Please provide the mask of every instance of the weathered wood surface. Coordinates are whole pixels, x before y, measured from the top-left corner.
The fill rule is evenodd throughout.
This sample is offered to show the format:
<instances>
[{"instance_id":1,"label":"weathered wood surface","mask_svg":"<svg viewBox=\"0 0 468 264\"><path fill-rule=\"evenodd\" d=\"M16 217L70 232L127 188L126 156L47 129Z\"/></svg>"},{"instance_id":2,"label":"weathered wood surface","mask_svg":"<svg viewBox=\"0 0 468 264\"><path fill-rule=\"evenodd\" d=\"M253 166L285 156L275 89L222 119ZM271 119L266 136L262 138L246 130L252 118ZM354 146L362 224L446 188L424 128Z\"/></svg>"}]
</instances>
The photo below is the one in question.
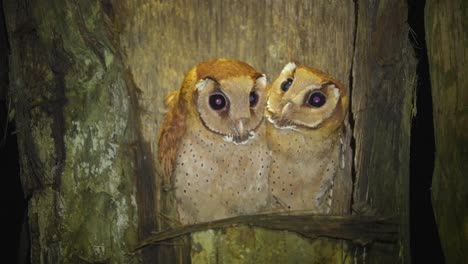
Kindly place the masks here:
<instances>
[{"instance_id":1,"label":"weathered wood surface","mask_svg":"<svg viewBox=\"0 0 468 264\"><path fill-rule=\"evenodd\" d=\"M30 223L32 235L32 258L35 263L99 262L132 263L157 261L164 263L187 261L190 256L183 250L187 239L170 241L145 250L143 256L125 253L154 232L177 226L171 207L171 197L165 196L157 174L156 160L158 131L164 114L163 99L168 92L178 89L186 72L200 61L220 57L229 57L245 61L274 79L286 62L295 61L327 72L346 85L352 94L350 125L345 143L347 154L346 165L335 181L333 214L350 214L352 178L356 181L353 199L361 213L377 212L383 215L394 215L401 218L401 241L389 250L387 245L359 248L340 242L324 240L314 244L300 236L253 228L231 228L214 236L218 239L226 238L217 253L225 263L240 261L237 257L252 249L250 245L276 252L287 246L284 256L297 256L296 247L308 252L308 258L327 247L327 258L337 262L352 249L354 259L375 263L407 262L408 250L407 236L409 133L414 65L407 40L406 1L325 1L181 1L163 2L143 0L129 1L104 0L100 1L54 0L24 1L6 0L4 4L11 46L10 79L16 114L21 157L23 184L30 197ZM209 231L197 233L192 254L196 261L204 261L203 253L209 254L209 244L215 239ZM348 145L351 140L355 146L355 159ZM270 239L280 242L272 246ZM249 231L256 234L252 240Z\"/></svg>"},{"instance_id":2,"label":"weathered wood surface","mask_svg":"<svg viewBox=\"0 0 468 264\"><path fill-rule=\"evenodd\" d=\"M468 2L463 0L445 1L428 0L426 4L425 15L425 25L431 83L432 87L435 146L435 165L432 184L432 200L442 246L447 263L468 263L468 254L466 250L468 246L468 180L467 176L468 164L468 79L467 71L468 63Z\"/></svg>"},{"instance_id":3,"label":"weathered wood surface","mask_svg":"<svg viewBox=\"0 0 468 264\"><path fill-rule=\"evenodd\" d=\"M415 88L415 73L416 67L412 48L408 39L409 28L406 22L407 18L407 1L358 1L356 52L353 65L351 106L352 114L351 121L353 125L355 144L355 187L353 210L382 215L398 215L400 219L400 244L389 247L385 250L391 257L387 258L370 254L368 259L369 263L382 263L409 262L409 158L413 92Z\"/></svg>"},{"instance_id":4,"label":"weathered wood surface","mask_svg":"<svg viewBox=\"0 0 468 264\"><path fill-rule=\"evenodd\" d=\"M114 4L114 10L118 18L127 18L122 23L121 43L136 85L141 92L139 102L143 109L143 133L145 140L151 144L153 151L157 149L157 132L160 127L164 113L162 104L164 96L170 91L178 89L186 72L200 61L222 57L229 57L245 61L268 75L271 82L288 61L298 61L306 65L318 68L330 73L343 83L348 83L353 53L354 21L354 4L350 1L254 1L249 3L240 1L193 1L183 0L175 2L136 1ZM350 159L335 181L333 214L349 214L352 183L350 175ZM155 211L163 212L163 216L156 219L157 230L162 230L176 225L171 213L166 202L171 197L165 197L160 184L156 183L156 200ZM273 233L264 234L264 240L256 240L256 243L268 244L270 250L274 250L272 240L279 239ZM232 251L236 252L239 248L234 246L217 252L218 257L226 254L225 263L229 263L228 259ZM228 241L239 236L233 229L228 235L219 235ZM242 243L251 244L255 240L252 236L247 236ZM180 251L175 254L184 254Z\"/></svg>"}]
</instances>

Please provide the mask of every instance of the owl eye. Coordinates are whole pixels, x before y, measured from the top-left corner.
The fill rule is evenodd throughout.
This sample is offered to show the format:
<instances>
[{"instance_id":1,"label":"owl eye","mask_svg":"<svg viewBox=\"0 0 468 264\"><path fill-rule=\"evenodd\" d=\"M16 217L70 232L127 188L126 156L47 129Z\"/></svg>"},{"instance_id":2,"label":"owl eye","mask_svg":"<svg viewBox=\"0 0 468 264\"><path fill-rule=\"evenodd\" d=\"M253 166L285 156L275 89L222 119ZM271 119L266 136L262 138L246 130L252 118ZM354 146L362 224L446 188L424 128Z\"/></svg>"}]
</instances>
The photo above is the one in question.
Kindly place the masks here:
<instances>
[{"instance_id":1,"label":"owl eye","mask_svg":"<svg viewBox=\"0 0 468 264\"><path fill-rule=\"evenodd\" d=\"M286 92L290 87L293 81L293 79L289 78L281 84L281 90L284 92Z\"/></svg>"},{"instance_id":2,"label":"owl eye","mask_svg":"<svg viewBox=\"0 0 468 264\"><path fill-rule=\"evenodd\" d=\"M307 104L313 107L319 108L320 107L324 105L326 101L326 96L321 92L320 92L317 91L312 93L307 101Z\"/></svg>"},{"instance_id":3,"label":"owl eye","mask_svg":"<svg viewBox=\"0 0 468 264\"><path fill-rule=\"evenodd\" d=\"M255 107L257 105L259 97L257 92L256 91L252 91L249 95L249 99L250 107Z\"/></svg>"},{"instance_id":4,"label":"owl eye","mask_svg":"<svg viewBox=\"0 0 468 264\"><path fill-rule=\"evenodd\" d=\"M210 95L209 100L209 104L211 108L218 111L223 109L225 108L227 104L227 100L225 96L223 94L218 93Z\"/></svg>"}]
</instances>

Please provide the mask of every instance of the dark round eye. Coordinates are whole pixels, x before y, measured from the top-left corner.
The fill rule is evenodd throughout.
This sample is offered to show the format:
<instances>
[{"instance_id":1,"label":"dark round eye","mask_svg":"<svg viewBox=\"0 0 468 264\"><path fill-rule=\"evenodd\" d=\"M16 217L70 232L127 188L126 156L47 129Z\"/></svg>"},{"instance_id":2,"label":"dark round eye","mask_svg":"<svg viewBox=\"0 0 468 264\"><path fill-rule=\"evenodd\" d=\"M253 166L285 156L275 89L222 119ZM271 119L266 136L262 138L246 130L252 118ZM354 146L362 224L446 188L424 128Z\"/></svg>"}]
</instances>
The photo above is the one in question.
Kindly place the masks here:
<instances>
[{"instance_id":1,"label":"dark round eye","mask_svg":"<svg viewBox=\"0 0 468 264\"><path fill-rule=\"evenodd\" d=\"M281 90L284 92L286 92L290 87L293 81L293 79L289 78L281 84Z\"/></svg>"},{"instance_id":2,"label":"dark round eye","mask_svg":"<svg viewBox=\"0 0 468 264\"><path fill-rule=\"evenodd\" d=\"M256 91L252 91L249 95L249 99L250 107L255 107L257 105L259 97L258 93Z\"/></svg>"},{"instance_id":3,"label":"dark round eye","mask_svg":"<svg viewBox=\"0 0 468 264\"><path fill-rule=\"evenodd\" d=\"M324 105L326 101L326 97L325 96L322 92L318 92L316 91L311 94L307 102L307 104L308 104L313 107L320 107Z\"/></svg>"},{"instance_id":4,"label":"dark round eye","mask_svg":"<svg viewBox=\"0 0 468 264\"><path fill-rule=\"evenodd\" d=\"M215 94L210 95L209 100L209 104L212 109L217 110L221 110L225 108L227 104L227 100L223 94L217 93Z\"/></svg>"}]
</instances>

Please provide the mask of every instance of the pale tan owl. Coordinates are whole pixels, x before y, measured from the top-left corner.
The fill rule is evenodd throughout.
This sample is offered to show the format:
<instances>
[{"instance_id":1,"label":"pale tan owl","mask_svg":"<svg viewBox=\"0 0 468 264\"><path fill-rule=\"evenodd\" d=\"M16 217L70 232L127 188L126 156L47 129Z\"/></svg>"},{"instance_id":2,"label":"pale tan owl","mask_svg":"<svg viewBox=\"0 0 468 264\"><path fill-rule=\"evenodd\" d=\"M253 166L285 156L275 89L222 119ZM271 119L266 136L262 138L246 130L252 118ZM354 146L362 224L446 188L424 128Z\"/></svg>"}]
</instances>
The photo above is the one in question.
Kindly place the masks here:
<instances>
[{"instance_id":1,"label":"pale tan owl","mask_svg":"<svg viewBox=\"0 0 468 264\"><path fill-rule=\"evenodd\" d=\"M329 213L334 176L341 162L341 153L340 134L348 103L345 88L336 80L321 71L293 63L289 63L285 66L280 75L273 83L269 92L266 110L266 115L269 122L267 126L267 140L272 153L272 162L269 177L269 188L275 200L276 208L286 211L299 211L306 210L321 214Z\"/></svg>"},{"instance_id":2,"label":"pale tan owl","mask_svg":"<svg viewBox=\"0 0 468 264\"><path fill-rule=\"evenodd\" d=\"M189 224L214 220L244 214L249 214L263 210L268 204L268 172L270 159L265 136L264 109L265 105L267 80L264 74L260 73L246 63L229 59L219 59L203 62L191 69L185 77L181 88L165 98L169 109L161 129L159 141L159 160L167 181L172 185L176 200L179 219L182 224Z\"/></svg>"}]
</instances>

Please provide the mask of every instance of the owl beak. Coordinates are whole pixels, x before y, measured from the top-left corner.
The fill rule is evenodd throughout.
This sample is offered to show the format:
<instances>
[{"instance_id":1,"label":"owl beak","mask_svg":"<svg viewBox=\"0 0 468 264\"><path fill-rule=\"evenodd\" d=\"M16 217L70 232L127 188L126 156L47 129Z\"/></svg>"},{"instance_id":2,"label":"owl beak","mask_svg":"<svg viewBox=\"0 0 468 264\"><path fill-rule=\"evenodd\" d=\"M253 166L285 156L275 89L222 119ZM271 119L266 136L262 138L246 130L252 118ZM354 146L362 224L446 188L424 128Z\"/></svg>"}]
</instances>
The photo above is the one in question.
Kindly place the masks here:
<instances>
[{"instance_id":1,"label":"owl beak","mask_svg":"<svg viewBox=\"0 0 468 264\"><path fill-rule=\"evenodd\" d=\"M292 102L288 102L283 108L281 112L280 120L281 118L281 120L288 116L291 111L292 113L293 107L294 106Z\"/></svg>"},{"instance_id":2,"label":"owl beak","mask_svg":"<svg viewBox=\"0 0 468 264\"><path fill-rule=\"evenodd\" d=\"M243 141L247 139L249 133L245 127L246 118L242 118L235 121L235 125L234 130L235 128L235 134L238 136L236 137L239 141Z\"/></svg>"},{"instance_id":3,"label":"owl beak","mask_svg":"<svg viewBox=\"0 0 468 264\"><path fill-rule=\"evenodd\" d=\"M238 137L241 139L245 138L246 134L247 134L246 131L244 121L245 123L244 119L240 119L235 122L235 127Z\"/></svg>"}]
</instances>

